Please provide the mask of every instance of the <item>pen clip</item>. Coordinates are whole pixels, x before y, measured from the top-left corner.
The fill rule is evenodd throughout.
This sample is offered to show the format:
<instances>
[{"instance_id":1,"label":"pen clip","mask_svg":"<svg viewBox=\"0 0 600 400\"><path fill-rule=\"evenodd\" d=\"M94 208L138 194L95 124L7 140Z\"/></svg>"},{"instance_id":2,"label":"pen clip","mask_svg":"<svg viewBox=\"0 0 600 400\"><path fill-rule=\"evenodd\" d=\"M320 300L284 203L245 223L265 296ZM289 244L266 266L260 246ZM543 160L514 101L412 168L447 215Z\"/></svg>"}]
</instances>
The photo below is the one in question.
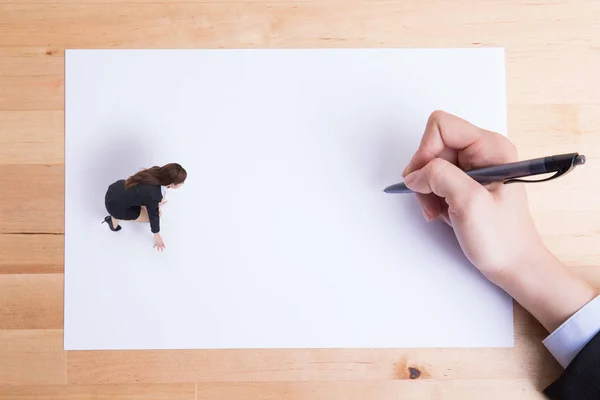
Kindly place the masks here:
<instances>
[{"instance_id":1,"label":"pen clip","mask_svg":"<svg viewBox=\"0 0 600 400\"><path fill-rule=\"evenodd\" d=\"M561 176L566 174L575 168L576 165L580 165L585 163L585 157L581 156L577 153L570 154L559 156L554 156L551 158L559 165L555 165L555 171L547 171L550 172L555 172L553 175L546 178L534 180L524 179L510 179L504 182L504 184L515 183L519 182L522 183L533 183L549 181L557 178ZM568 159L564 159L563 157L569 157ZM560 159L554 160L554 159L560 157Z\"/></svg>"},{"instance_id":2,"label":"pen clip","mask_svg":"<svg viewBox=\"0 0 600 400\"><path fill-rule=\"evenodd\" d=\"M558 171L553 175L549 177L541 179L536 180L520 179L510 179L504 182L504 184L515 183L534 183L543 182L555 179L569 172L572 168L568 168L570 169L565 169Z\"/></svg>"}]
</instances>

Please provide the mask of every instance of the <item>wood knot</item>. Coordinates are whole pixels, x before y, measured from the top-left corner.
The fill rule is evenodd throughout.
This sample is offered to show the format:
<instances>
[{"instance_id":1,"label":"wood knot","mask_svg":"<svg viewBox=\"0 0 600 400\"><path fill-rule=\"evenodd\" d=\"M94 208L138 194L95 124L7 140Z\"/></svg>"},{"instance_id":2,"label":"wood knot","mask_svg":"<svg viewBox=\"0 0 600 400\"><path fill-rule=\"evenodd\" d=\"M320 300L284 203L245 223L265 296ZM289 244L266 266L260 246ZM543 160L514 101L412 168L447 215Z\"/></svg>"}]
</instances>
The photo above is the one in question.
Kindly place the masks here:
<instances>
[{"instance_id":1,"label":"wood knot","mask_svg":"<svg viewBox=\"0 0 600 400\"><path fill-rule=\"evenodd\" d=\"M409 374L409 378L412 379L417 379L421 376L421 372L419 369L412 367L408 367Z\"/></svg>"},{"instance_id":2,"label":"wood knot","mask_svg":"<svg viewBox=\"0 0 600 400\"><path fill-rule=\"evenodd\" d=\"M55 53L53 51L52 49L48 49L45 53L46 55L51 56Z\"/></svg>"}]
</instances>

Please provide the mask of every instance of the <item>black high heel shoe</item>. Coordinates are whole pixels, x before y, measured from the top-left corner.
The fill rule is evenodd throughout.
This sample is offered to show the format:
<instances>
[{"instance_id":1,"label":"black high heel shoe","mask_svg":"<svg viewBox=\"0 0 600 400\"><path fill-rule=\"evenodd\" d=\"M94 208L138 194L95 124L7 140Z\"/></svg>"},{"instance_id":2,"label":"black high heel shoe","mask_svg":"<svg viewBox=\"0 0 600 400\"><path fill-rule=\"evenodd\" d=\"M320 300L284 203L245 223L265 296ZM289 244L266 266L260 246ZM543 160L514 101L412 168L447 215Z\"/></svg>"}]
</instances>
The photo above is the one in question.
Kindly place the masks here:
<instances>
[{"instance_id":1,"label":"black high heel shoe","mask_svg":"<svg viewBox=\"0 0 600 400\"><path fill-rule=\"evenodd\" d=\"M112 231L117 231L121 230L122 227L119 225L115 228L113 225L111 216L106 216L102 223L107 223L109 227Z\"/></svg>"}]
</instances>

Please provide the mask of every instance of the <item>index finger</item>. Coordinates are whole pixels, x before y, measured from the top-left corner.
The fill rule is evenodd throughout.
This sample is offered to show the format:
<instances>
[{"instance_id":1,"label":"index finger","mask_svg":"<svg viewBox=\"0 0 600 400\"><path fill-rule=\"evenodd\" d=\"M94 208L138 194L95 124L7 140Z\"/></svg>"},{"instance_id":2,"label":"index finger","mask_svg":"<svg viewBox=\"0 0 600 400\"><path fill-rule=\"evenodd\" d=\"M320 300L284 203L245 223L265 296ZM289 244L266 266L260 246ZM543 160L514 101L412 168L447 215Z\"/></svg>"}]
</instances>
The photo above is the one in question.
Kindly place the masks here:
<instances>
[{"instance_id":1,"label":"index finger","mask_svg":"<svg viewBox=\"0 0 600 400\"><path fill-rule=\"evenodd\" d=\"M435 111L429 117L426 128L419 147L403 173L404 176L413 171L421 168L435 158L442 158L464 168L477 167L516 160L516 150L509 140L496 133L480 128L461 118L443 111Z\"/></svg>"}]
</instances>

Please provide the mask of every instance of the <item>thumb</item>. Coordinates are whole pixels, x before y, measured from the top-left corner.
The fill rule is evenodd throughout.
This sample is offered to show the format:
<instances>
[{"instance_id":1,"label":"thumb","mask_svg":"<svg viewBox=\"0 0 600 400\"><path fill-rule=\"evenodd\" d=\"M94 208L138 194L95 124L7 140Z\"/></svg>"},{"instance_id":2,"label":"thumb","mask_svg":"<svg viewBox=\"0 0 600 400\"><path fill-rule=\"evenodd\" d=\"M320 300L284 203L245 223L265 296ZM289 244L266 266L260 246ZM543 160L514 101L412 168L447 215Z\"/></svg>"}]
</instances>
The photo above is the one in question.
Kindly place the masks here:
<instances>
[{"instance_id":1,"label":"thumb","mask_svg":"<svg viewBox=\"0 0 600 400\"><path fill-rule=\"evenodd\" d=\"M479 199L487 197L491 200L492 194L455 165L441 158L435 158L419 170L413 172L406 176L405 183L408 188L418 193L426 194L433 193L438 196L444 198L449 207L449 212L453 214L462 214L475 199Z\"/></svg>"}]
</instances>

